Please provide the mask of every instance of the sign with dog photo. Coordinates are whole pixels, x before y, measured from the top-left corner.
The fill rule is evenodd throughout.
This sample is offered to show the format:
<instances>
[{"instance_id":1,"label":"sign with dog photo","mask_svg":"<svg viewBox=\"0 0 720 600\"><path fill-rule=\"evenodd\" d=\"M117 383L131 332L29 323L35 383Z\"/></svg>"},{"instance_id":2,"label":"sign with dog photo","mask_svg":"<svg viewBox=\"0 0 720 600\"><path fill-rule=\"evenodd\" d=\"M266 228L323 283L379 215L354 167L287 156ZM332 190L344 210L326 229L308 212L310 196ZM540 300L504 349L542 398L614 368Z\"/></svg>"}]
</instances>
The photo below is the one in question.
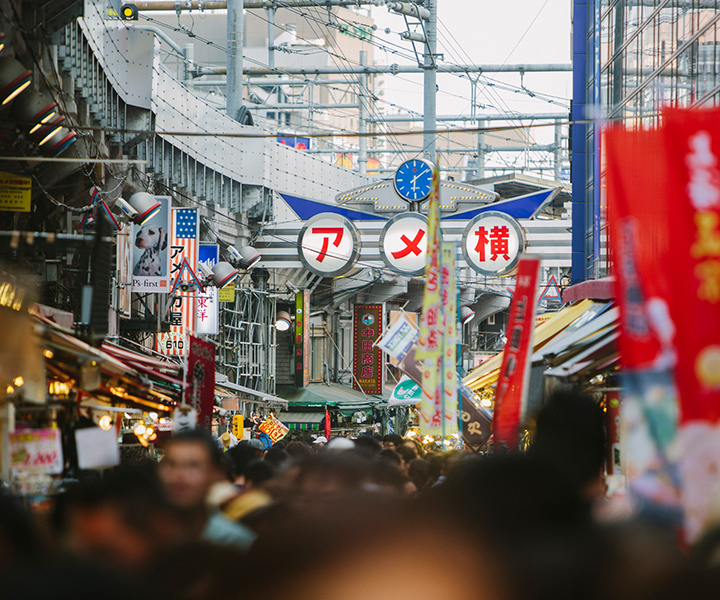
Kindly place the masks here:
<instances>
[{"instance_id":1,"label":"sign with dog photo","mask_svg":"<svg viewBox=\"0 0 720 600\"><path fill-rule=\"evenodd\" d=\"M161 203L160 211L141 226L134 223L132 232L133 248L133 292L156 293L168 293L170 288L170 212L171 198L167 196L156 196Z\"/></svg>"}]
</instances>

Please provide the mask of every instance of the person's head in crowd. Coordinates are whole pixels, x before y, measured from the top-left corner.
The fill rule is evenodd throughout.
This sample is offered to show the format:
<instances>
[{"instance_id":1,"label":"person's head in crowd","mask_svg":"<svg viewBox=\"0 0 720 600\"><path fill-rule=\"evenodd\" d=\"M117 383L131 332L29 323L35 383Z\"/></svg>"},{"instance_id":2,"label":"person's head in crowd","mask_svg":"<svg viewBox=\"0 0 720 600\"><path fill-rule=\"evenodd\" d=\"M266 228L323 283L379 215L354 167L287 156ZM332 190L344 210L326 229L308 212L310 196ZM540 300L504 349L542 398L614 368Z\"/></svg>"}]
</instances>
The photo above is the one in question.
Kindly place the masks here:
<instances>
[{"instance_id":1,"label":"person's head in crowd","mask_svg":"<svg viewBox=\"0 0 720 600\"><path fill-rule=\"evenodd\" d=\"M343 437L334 437L328 442L327 447L327 451L332 452L342 452L356 449L355 448L355 444L351 439Z\"/></svg>"},{"instance_id":2,"label":"person's head in crowd","mask_svg":"<svg viewBox=\"0 0 720 600\"><path fill-rule=\"evenodd\" d=\"M384 449L395 450L402 445L403 440L401 436L397 434L386 434L382 439L382 445Z\"/></svg>"},{"instance_id":3,"label":"person's head in crowd","mask_svg":"<svg viewBox=\"0 0 720 600\"><path fill-rule=\"evenodd\" d=\"M414 459L409 463L408 470L408 476L415 485L418 492L421 492L429 487L431 480L429 472L430 470L430 466L428 462L423 459Z\"/></svg>"},{"instance_id":4,"label":"person's head in crowd","mask_svg":"<svg viewBox=\"0 0 720 600\"><path fill-rule=\"evenodd\" d=\"M120 467L103 478L80 483L73 487L58 501L56 521L64 547L78 557L98 561L118 569L136 569L147 565L156 553L177 542L181 537L181 529L177 517L171 509L161 489L154 470L143 465Z\"/></svg>"},{"instance_id":5,"label":"person's head in crowd","mask_svg":"<svg viewBox=\"0 0 720 600\"><path fill-rule=\"evenodd\" d=\"M403 448L404 447L410 448L415 454L415 458L422 458L424 454L422 449L422 445L418 439L414 437L409 438L404 438L402 444Z\"/></svg>"},{"instance_id":6,"label":"person's head in crowd","mask_svg":"<svg viewBox=\"0 0 720 600\"><path fill-rule=\"evenodd\" d=\"M366 482L363 487L367 490L378 491L384 493L412 494L418 491L401 468L402 460L395 452L388 450L383 450L378 458L369 463L369 470Z\"/></svg>"},{"instance_id":7,"label":"person's head in crowd","mask_svg":"<svg viewBox=\"0 0 720 600\"><path fill-rule=\"evenodd\" d=\"M561 472L573 486L588 498L596 497L604 492L601 477L605 456L605 424L604 413L598 404L589 396L576 391L562 390L552 394L538 415L534 441L529 451L529 455Z\"/></svg>"},{"instance_id":8,"label":"person's head in crowd","mask_svg":"<svg viewBox=\"0 0 720 600\"><path fill-rule=\"evenodd\" d=\"M283 447L276 444L266 452L263 460L267 462L274 470L281 471L288 466L290 460L290 456L283 448Z\"/></svg>"},{"instance_id":9,"label":"person's head in crowd","mask_svg":"<svg viewBox=\"0 0 720 600\"><path fill-rule=\"evenodd\" d=\"M229 461L232 472L233 472L234 482L239 485L244 484L244 470L247 464L259 458L257 450L246 440L240 442L234 447L227 452L226 457Z\"/></svg>"},{"instance_id":10,"label":"person's head in crowd","mask_svg":"<svg viewBox=\"0 0 720 600\"><path fill-rule=\"evenodd\" d=\"M368 435L361 435L354 441L356 449L363 454L370 456L377 456L381 451L383 449L381 443L375 437Z\"/></svg>"},{"instance_id":11,"label":"person's head in crowd","mask_svg":"<svg viewBox=\"0 0 720 600\"><path fill-rule=\"evenodd\" d=\"M275 467L265 459L263 460L257 460L253 461L246 466L244 471L245 475L245 488L250 489L254 488L273 478L275 475L276 471Z\"/></svg>"},{"instance_id":12,"label":"person's head in crowd","mask_svg":"<svg viewBox=\"0 0 720 600\"><path fill-rule=\"evenodd\" d=\"M342 452L323 452L313 456L300 464L296 479L296 488L301 498L330 498L354 490L359 490L367 479L368 460L355 451L344 451Z\"/></svg>"},{"instance_id":13,"label":"person's head in crowd","mask_svg":"<svg viewBox=\"0 0 720 600\"><path fill-rule=\"evenodd\" d=\"M211 436L207 432L197 429L179 433L168 440L165 445L165 454L158 468L160 481L171 503L178 508L186 510L196 510L204 507L210 488L224 478L225 472L222 452Z\"/></svg>"},{"instance_id":14,"label":"person's head in crowd","mask_svg":"<svg viewBox=\"0 0 720 600\"><path fill-rule=\"evenodd\" d=\"M417 459L417 455L415 451L404 444L397 448L396 452L402 460L402 466L403 470L408 471L409 465L412 461Z\"/></svg>"},{"instance_id":15,"label":"person's head in crowd","mask_svg":"<svg viewBox=\"0 0 720 600\"><path fill-rule=\"evenodd\" d=\"M296 461L304 459L312 454L312 448L306 443L302 441L298 440L294 440L289 442L285 449L290 459Z\"/></svg>"},{"instance_id":16,"label":"person's head in crowd","mask_svg":"<svg viewBox=\"0 0 720 600\"><path fill-rule=\"evenodd\" d=\"M323 435L319 436L318 436L313 439L312 443L315 450L322 448L327 445L328 441L327 437Z\"/></svg>"}]
</instances>

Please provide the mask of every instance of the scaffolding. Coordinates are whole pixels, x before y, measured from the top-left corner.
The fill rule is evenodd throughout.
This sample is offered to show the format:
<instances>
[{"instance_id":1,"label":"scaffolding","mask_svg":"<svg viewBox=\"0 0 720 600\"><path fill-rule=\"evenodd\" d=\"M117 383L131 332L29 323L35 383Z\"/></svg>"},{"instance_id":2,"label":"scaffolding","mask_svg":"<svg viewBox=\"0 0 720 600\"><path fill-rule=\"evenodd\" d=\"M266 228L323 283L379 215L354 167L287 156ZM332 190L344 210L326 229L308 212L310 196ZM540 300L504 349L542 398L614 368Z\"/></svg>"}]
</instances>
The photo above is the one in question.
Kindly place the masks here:
<instances>
[{"instance_id":1,"label":"scaffolding","mask_svg":"<svg viewBox=\"0 0 720 600\"><path fill-rule=\"evenodd\" d=\"M275 310L275 299L262 289L237 288L235 292L235 302L221 307L219 344L218 351L219 360L218 367L233 383L259 391L275 395L276 387L275 378L276 352L276 331L273 321Z\"/></svg>"}]
</instances>

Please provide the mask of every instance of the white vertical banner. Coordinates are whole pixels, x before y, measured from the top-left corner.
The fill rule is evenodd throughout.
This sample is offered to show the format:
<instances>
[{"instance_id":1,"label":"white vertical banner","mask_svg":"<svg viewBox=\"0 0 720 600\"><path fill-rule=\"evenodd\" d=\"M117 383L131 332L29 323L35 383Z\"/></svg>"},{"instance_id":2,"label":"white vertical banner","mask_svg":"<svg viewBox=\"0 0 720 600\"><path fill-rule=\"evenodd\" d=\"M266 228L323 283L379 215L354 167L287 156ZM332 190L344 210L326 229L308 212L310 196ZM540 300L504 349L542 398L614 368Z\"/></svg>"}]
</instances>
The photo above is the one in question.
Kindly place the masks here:
<instances>
[{"instance_id":1,"label":"white vertical banner","mask_svg":"<svg viewBox=\"0 0 720 600\"><path fill-rule=\"evenodd\" d=\"M204 292L199 291L196 300L196 333L204 335L217 335L219 332L219 312L218 289L213 286L207 286ZM201 263L211 268L216 265L219 259L219 245L200 244L198 251L198 263Z\"/></svg>"}]
</instances>

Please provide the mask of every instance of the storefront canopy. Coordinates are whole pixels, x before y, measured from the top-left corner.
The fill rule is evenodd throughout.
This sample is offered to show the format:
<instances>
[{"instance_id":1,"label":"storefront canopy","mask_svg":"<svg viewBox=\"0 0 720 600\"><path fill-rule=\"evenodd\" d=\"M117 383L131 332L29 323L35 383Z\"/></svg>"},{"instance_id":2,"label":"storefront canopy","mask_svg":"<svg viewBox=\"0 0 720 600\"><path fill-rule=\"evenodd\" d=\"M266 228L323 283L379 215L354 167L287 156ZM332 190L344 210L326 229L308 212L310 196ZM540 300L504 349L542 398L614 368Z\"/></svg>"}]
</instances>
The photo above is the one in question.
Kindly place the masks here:
<instances>
[{"instance_id":1,"label":"storefront canopy","mask_svg":"<svg viewBox=\"0 0 720 600\"><path fill-rule=\"evenodd\" d=\"M216 382L216 388L223 388L242 395L239 399L243 401L282 407L287 409L288 405L288 401L282 398L244 386L225 381Z\"/></svg>"},{"instance_id":2,"label":"storefront canopy","mask_svg":"<svg viewBox=\"0 0 720 600\"><path fill-rule=\"evenodd\" d=\"M578 321L584 322L595 317L607 307L607 303L598 303L591 300L582 300L571 305L564 307L549 319L538 325L533 332L533 351L538 352L572 324ZM503 353L500 352L475 369L465 377L464 382L475 392L493 384L497 381L502 363Z\"/></svg>"},{"instance_id":3,"label":"storefront canopy","mask_svg":"<svg viewBox=\"0 0 720 600\"><path fill-rule=\"evenodd\" d=\"M325 417L324 412L283 412L276 416L281 422L291 429L308 430L318 430Z\"/></svg>"},{"instance_id":4,"label":"storefront canopy","mask_svg":"<svg viewBox=\"0 0 720 600\"><path fill-rule=\"evenodd\" d=\"M362 393L347 386L336 384L311 384L305 387L288 390L283 394L287 399L291 407L301 406L306 407L336 407L343 411L365 410L377 406L386 406L387 402L383 397Z\"/></svg>"}]
</instances>

